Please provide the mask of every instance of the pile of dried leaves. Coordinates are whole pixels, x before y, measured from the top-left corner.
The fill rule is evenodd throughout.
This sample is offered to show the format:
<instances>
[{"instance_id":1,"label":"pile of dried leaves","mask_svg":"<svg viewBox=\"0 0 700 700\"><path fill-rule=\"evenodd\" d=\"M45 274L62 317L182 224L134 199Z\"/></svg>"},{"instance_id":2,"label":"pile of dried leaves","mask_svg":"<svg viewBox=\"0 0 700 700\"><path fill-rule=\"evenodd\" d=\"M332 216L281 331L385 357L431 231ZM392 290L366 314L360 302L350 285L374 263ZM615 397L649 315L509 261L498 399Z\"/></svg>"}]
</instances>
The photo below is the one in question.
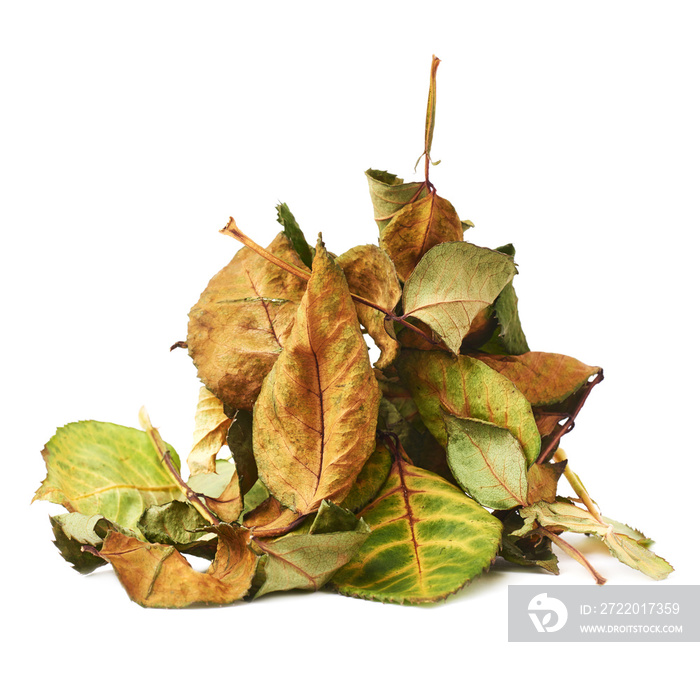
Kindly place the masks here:
<instances>
[{"instance_id":1,"label":"pile of dried leaves","mask_svg":"<svg viewBox=\"0 0 700 700\"><path fill-rule=\"evenodd\" d=\"M188 458L189 479L181 479L179 458L141 411L142 430L93 421L72 423L59 429L43 451L49 473L34 497L63 505L70 512L50 518L60 553L82 574L110 562L131 599L147 607L183 607L195 604L226 604L276 591L330 587L343 594L399 604L442 600L487 570L497 555L517 564L559 572L552 542L586 566L599 584L605 582L578 550L559 536L566 531L599 537L620 561L660 580L673 569L648 549L650 541L634 529L601 515L559 447L592 388L604 378L601 369L562 355L530 351L518 317L513 245L491 250L462 240L471 223L460 219L451 203L439 196L428 177L435 112L435 76L439 60L433 59L427 114L424 181L407 183L386 171L367 171L380 245L361 245L335 257L320 241L311 249L286 204L277 208L283 230L266 249L254 244L231 219L223 231L246 245L211 281L190 313L187 346L204 385L197 410L194 446ZM183 553L213 560L206 573L193 569ZM563 473L578 498L557 497L557 483ZM368 335L382 352L373 369L363 333ZM233 459L216 460L226 443Z\"/></svg>"}]
</instances>

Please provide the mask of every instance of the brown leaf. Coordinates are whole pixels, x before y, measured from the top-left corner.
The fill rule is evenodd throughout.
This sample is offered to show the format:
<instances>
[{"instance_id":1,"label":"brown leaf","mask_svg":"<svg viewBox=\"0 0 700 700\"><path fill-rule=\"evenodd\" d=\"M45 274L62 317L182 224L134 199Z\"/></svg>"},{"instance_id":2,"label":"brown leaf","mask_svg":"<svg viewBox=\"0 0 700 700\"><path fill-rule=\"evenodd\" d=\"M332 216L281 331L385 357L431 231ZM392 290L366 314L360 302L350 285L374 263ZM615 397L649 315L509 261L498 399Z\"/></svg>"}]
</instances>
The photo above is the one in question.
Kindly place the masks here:
<instances>
[{"instance_id":1,"label":"brown leaf","mask_svg":"<svg viewBox=\"0 0 700 700\"><path fill-rule=\"evenodd\" d=\"M600 373L600 368L587 365L569 356L552 353L538 352L530 352L514 356L482 354L472 355L511 380L533 406L542 406L560 403L584 385L590 376Z\"/></svg>"},{"instance_id":2,"label":"brown leaf","mask_svg":"<svg viewBox=\"0 0 700 700\"><path fill-rule=\"evenodd\" d=\"M381 306L390 311L394 310L401 297L401 288L393 263L384 251L373 245L362 245L353 248L339 256L336 261L345 274L350 291ZM396 359L400 346L396 339L390 336L385 327L385 314L362 303L355 302L358 318L381 351L381 355L375 366L381 369L387 367Z\"/></svg>"},{"instance_id":3,"label":"brown leaf","mask_svg":"<svg viewBox=\"0 0 700 700\"><path fill-rule=\"evenodd\" d=\"M216 556L206 573L196 572L174 547L144 542L114 531L110 532L105 540L99 555L111 563L121 583L133 601L145 607L156 608L182 608L197 604L210 604L223 605L232 603L244 597L250 588L256 567L257 557L248 547L249 531L239 527L224 525L217 527L219 538Z\"/></svg>"},{"instance_id":4,"label":"brown leaf","mask_svg":"<svg viewBox=\"0 0 700 700\"><path fill-rule=\"evenodd\" d=\"M381 233L380 244L394 262L398 275L402 282L408 278L418 262L429 249L438 244L450 241L462 241L463 235L461 222L454 208L450 202L432 192L427 196L403 207L393 218Z\"/></svg>"},{"instance_id":5,"label":"brown leaf","mask_svg":"<svg viewBox=\"0 0 700 700\"><path fill-rule=\"evenodd\" d=\"M253 429L253 444L260 477L270 492L284 505L302 514L316 511L324 498L340 502L349 491L357 475L373 451L380 393L370 362L353 303L342 271L319 241L307 290L299 307L293 329L277 362L264 382L254 410Z\"/></svg>"},{"instance_id":6,"label":"brown leaf","mask_svg":"<svg viewBox=\"0 0 700 700\"><path fill-rule=\"evenodd\" d=\"M216 497L205 496L204 499L208 508L224 522L230 523L238 519L243 509L243 499L241 493L239 475L235 470L228 484L220 495Z\"/></svg>"},{"instance_id":7,"label":"brown leaf","mask_svg":"<svg viewBox=\"0 0 700 700\"><path fill-rule=\"evenodd\" d=\"M528 504L531 504L542 501L551 503L556 500L557 484L566 467L566 461L563 462L538 464L536 461L529 469L527 475L528 488L527 495Z\"/></svg>"},{"instance_id":8,"label":"brown leaf","mask_svg":"<svg viewBox=\"0 0 700 700\"><path fill-rule=\"evenodd\" d=\"M263 380L278 357L293 324L297 307L304 293L305 282L265 260L250 248L243 248L236 254L231 262L212 278L197 304L191 309L188 330L188 349L204 385L228 407L251 410ZM279 234L267 248L270 253L297 267L304 267L285 234Z\"/></svg>"},{"instance_id":9,"label":"brown leaf","mask_svg":"<svg viewBox=\"0 0 700 700\"><path fill-rule=\"evenodd\" d=\"M226 443L226 437L231 421L224 412L222 402L205 387L201 387L195 417L195 427L193 439L193 446L187 459L190 476L202 473L212 473L216 471L216 457L221 449Z\"/></svg>"},{"instance_id":10,"label":"brown leaf","mask_svg":"<svg viewBox=\"0 0 700 700\"><path fill-rule=\"evenodd\" d=\"M252 530L255 537L270 537L282 535L290 530L299 520L300 516L295 512L285 507L273 496L269 496L266 500L244 516L243 525Z\"/></svg>"}]
</instances>

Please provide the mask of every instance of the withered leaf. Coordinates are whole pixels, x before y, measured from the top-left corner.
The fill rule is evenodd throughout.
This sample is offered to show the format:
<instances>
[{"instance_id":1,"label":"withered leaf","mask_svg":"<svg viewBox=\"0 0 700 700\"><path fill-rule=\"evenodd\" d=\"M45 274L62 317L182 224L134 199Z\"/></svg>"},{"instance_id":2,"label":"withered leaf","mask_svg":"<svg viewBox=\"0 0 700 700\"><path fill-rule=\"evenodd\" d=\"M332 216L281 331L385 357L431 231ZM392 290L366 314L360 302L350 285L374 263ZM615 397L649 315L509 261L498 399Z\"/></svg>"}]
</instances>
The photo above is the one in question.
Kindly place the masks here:
<instances>
[{"instance_id":1,"label":"withered leaf","mask_svg":"<svg viewBox=\"0 0 700 700\"><path fill-rule=\"evenodd\" d=\"M380 236L380 245L388 254L395 266L399 278L402 282L407 280L422 257L431 249L440 243L462 241L463 235L462 226L458 215L449 201L432 192L429 195L405 206L393 217Z\"/></svg>"},{"instance_id":2,"label":"withered leaf","mask_svg":"<svg viewBox=\"0 0 700 700\"><path fill-rule=\"evenodd\" d=\"M370 534L370 529L364 521L356 517L349 511L327 501L323 501L315 517L297 530L277 539L264 541L256 540L256 544L263 552L256 577L256 598L271 592L295 589L308 590L318 590L343 566L352 559Z\"/></svg>"},{"instance_id":3,"label":"withered leaf","mask_svg":"<svg viewBox=\"0 0 700 700\"><path fill-rule=\"evenodd\" d=\"M462 342L480 312L492 304L508 282L512 280L517 270L510 257L487 248L481 248L466 242L456 241L441 243L430 249L418 263L404 286L403 297L404 317L414 317L425 322L439 337L454 354L459 354Z\"/></svg>"},{"instance_id":4,"label":"withered leaf","mask_svg":"<svg viewBox=\"0 0 700 700\"><path fill-rule=\"evenodd\" d=\"M175 546L179 551L210 559L214 559L217 543L215 534L203 530L210 524L190 503L181 501L174 501L167 504L156 506L152 506L145 510L138 524L139 529L142 535L148 542Z\"/></svg>"},{"instance_id":5,"label":"withered leaf","mask_svg":"<svg viewBox=\"0 0 700 700\"><path fill-rule=\"evenodd\" d=\"M236 253L232 261L212 278L196 305L190 311L188 331L188 350L198 370L198 375L207 388L228 407L251 410L263 380L277 359L294 322L297 307L304 293L305 282L264 259L247 247ZM304 267L287 236L280 233L266 249L275 256L297 267Z\"/></svg>"},{"instance_id":6,"label":"withered leaf","mask_svg":"<svg viewBox=\"0 0 700 700\"><path fill-rule=\"evenodd\" d=\"M110 532L104 542L99 555L111 563L122 585L131 599L143 607L154 608L182 608L197 604L226 605L242 599L249 591L256 568L257 557L248 546L249 531L236 526L222 525L217 529L218 543L215 559L205 573L195 571L186 560L174 547L144 542L117 532Z\"/></svg>"},{"instance_id":7,"label":"withered leaf","mask_svg":"<svg viewBox=\"0 0 700 700\"><path fill-rule=\"evenodd\" d=\"M473 354L480 360L502 374L515 384L533 406L548 406L562 402L583 386L590 377L600 372L600 368L587 365L571 357L554 353L536 352L529 352L515 356L510 356L483 354Z\"/></svg>"},{"instance_id":8,"label":"withered leaf","mask_svg":"<svg viewBox=\"0 0 700 700\"><path fill-rule=\"evenodd\" d=\"M71 564L79 573L86 574L107 563L104 560L88 551L83 551L83 546L87 545L93 548L100 548L108 530L104 525L109 523L99 515L88 516L78 513L66 513L49 517L55 538L55 544L64 559ZM103 525L103 531L99 534L96 529Z\"/></svg>"},{"instance_id":9,"label":"withered leaf","mask_svg":"<svg viewBox=\"0 0 700 700\"><path fill-rule=\"evenodd\" d=\"M217 460L215 473L199 473L189 478L187 484L196 494L202 496L208 508L224 522L232 522L240 517L243 507L243 500L240 490L239 478L234 464L226 460Z\"/></svg>"},{"instance_id":10,"label":"withered leaf","mask_svg":"<svg viewBox=\"0 0 700 700\"><path fill-rule=\"evenodd\" d=\"M281 536L287 532L301 520L299 514L292 510L284 507L274 496L269 496L244 516L243 521L244 526L250 529L256 537L270 537Z\"/></svg>"},{"instance_id":11,"label":"withered leaf","mask_svg":"<svg viewBox=\"0 0 700 700\"><path fill-rule=\"evenodd\" d=\"M381 232L388 224L392 217L407 204L427 195L428 191L424 182L404 183L403 179L385 171L370 169L365 172L367 177L370 191L370 195L373 206L375 220Z\"/></svg>"},{"instance_id":12,"label":"withered leaf","mask_svg":"<svg viewBox=\"0 0 700 700\"><path fill-rule=\"evenodd\" d=\"M283 233L289 239L300 258L309 270L312 266L312 256L313 250L308 244L303 233L286 203L282 203L277 206L278 215L277 219L279 223L283 225L284 229Z\"/></svg>"},{"instance_id":13,"label":"withered leaf","mask_svg":"<svg viewBox=\"0 0 700 700\"><path fill-rule=\"evenodd\" d=\"M529 505L540 501L553 502L556 500L556 495L558 482L566 467L566 461L556 463L548 463L540 464L536 462L530 466L527 474L528 488L527 499Z\"/></svg>"},{"instance_id":14,"label":"withered leaf","mask_svg":"<svg viewBox=\"0 0 700 700\"><path fill-rule=\"evenodd\" d=\"M216 472L216 457L226 441L227 433L232 420L225 414L222 402L205 387L201 387L195 417L195 427L193 439L193 446L187 459L190 476L202 473Z\"/></svg>"},{"instance_id":15,"label":"withered leaf","mask_svg":"<svg viewBox=\"0 0 700 700\"><path fill-rule=\"evenodd\" d=\"M363 245L352 248L338 257L336 261L345 274L350 291L390 311L394 309L401 297L401 288L393 264L385 252L373 245ZM401 345L386 331L384 313L359 302L355 302L358 318L381 351L380 358L375 365L381 369L387 367L396 359Z\"/></svg>"},{"instance_id":16,"label":"withered leaf","mask_svg":"<svg viewBox=\"0 0 700 700\"><path fill-rule=\"evenodd\" d=\"M319 241L307 290L298 309L294 327L278 360L264 382L254 409L253 424L253 447L260 477L270 492L284 505L302 514L316 511L325 498L341 502L374 449L380 391L370 364L367 350L343 273Z\"/></svg>"},{"instance_id":17,"label":"withered leaf","mask_svg":"<svg viewBox=\"0 0 700 700\"><path fill-rule=\"evenodd\" d=\"M391 468L392 461L390 452L383 444L378 443L375 450L364 465L351 489L341 504L342 507L350 511L356 512L360 510L373 500L385 482Z\"/></svg>"}]
</instances>

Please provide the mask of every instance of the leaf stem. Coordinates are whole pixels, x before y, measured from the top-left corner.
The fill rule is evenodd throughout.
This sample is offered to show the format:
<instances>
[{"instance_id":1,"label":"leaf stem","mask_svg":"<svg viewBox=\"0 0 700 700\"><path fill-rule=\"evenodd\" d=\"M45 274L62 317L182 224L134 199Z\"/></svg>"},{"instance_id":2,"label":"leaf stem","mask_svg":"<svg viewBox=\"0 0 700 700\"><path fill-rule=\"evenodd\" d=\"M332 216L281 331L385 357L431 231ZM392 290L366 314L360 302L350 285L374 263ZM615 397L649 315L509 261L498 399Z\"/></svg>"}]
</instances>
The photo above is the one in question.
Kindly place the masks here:
<instances>
[{"instance_id":1,"label":"leaf stem","mask_svg":"<svg viewBox=\"0 0 700 700\"><path fill-rule=\"evenodd\" d=\"M239 229L234 219L230 217L229 222L220 232L230 236L253 250L266 260L295 276L308 282L312 274L284 261L271 253L251 239ZM386 318L397 322L416 333L432 344L447 350L443 344L437 341L402 317L394 314L392 310L387 309L350 291L350 296L356 301L372 308L384 314Z\"/></svg>"},{"instance_id":2,"label":"leaf stem","mask_svg":"<svg viewBox=\"0 0 700 700\"><path fill-rule=\"evenodd\" d=\"M145 407L142 407L139 412L139 422L148 435L158 454L161 460L167 467L171 475L184 495L200 514L210 523L215 526L221 525L221 521L205 506L194 491L183 480L178 470L175 466L168 450L157 429L153 427Z\"/></svg>"},{"instance_id":3,"label":"leaf stem","mask_svg":"<svg viewBox=\"0 0 700 700\"><path fill-rule=\"evenodd\" d=\"M581 552L556 534L547 528L540 526L536 533L542 534L548 538L570 556L586 568L593 577L598 585L602 585L606 583L606 579L594 568Z\"/></svg>"},{"instance_id":4,"label":"leaf stem","mask_svg":"<svg viewBox=\"0 0 700 700\"><path fill-rule=\"evenodd\" d=\"M604 377L602 368L595 376L593 380L591 380L585 385L584 390L579 398L574 410L569 414L567 419L564 424L558 427L550 436L547 445L542 447L537 463L541 465L548 461L557 449L559 441L563 435L569 432L574 428L575 420L594 386L603 381Z\"/></svg>"},{"instance_id":5,"label":"leaf stem","mask_svg":"<svg viewBox=\"0 0 700 700\"><path fill-rule=\"evenodd\" d=\"M562 448L558 448L554 456L556 462L566 461L567 463L563 473L569 483L577 495L581 500L593 517L602 524L607 525L603 520L597 508L579 477L576 473L571 470L566 453Z\"/></svg>"}]
</instances>

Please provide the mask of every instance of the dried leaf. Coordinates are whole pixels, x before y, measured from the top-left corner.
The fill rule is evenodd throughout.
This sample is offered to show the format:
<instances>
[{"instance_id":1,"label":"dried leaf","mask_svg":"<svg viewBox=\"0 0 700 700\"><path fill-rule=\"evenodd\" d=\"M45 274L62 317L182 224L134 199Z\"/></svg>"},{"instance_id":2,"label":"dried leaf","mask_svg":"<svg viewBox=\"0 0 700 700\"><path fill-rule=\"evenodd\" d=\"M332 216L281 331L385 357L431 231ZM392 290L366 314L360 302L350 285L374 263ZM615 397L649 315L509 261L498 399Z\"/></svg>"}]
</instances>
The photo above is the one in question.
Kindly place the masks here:
<instances>
[{"instance_id":1,"label":"dried leaf","mask_svg":"<svg viewBox=\"0 0 700 700\"><path fill-rule=\"evenodd\" d=\"M462 419L446 414L444 418L448 436L447 455L448 463L459 484L476 500L485 507L504 510L527 504L527 476L526 459L520 444L509 431L493 424L472 419Z\"/></svg>"},{"instance_id":2,"label":"dried leaf","mask_svg":"<svg viewBox=\"0 0 700 700\"><path fill-rule=\"evenodd\" d=\"M462 241L463 235L460 219L451 203L432 191L429 195L405 206L393 217L380 236L380 245L388 254L394 264L399 278L402 282L407 280L422 257L431 249L440 243Z\"/></svg>"},{"instance_id":3,"label":"dried leaf","mask_svg":"<svg viewBox=\"0 0 700 700\"><path fill-rule=\"evenodd\" d=\"M81 421L61 427L46 445L42 453L47 466L47 476L33 498L59 504L68 510L89 516L99 515L124 528L135 530L141 514L148 506L165 503L181 497L181 491L168 470L160 460L146 433L132 428L95 421ZM170 445L166 446L177 469L180 465L177 453Z\"/></svg>"},{"instance_id":4,"label":"dried leaf","mask_svg":"<svg viewBox=\"0 0 700 700\"><path fill-rule=\"evenodd\" d=\"M148 542L174 546L178 551L210 559L214 558L217 545L215 533L202 531L210 525L204 518L190 503L179 501L174 501L167 504L148 507L137 524L141 534Z\"/></svg>"},{"instance_id":5,"label":"dried leaf","mask_svg":"<svg viewBox=\"0 0 700 700\"><path fill-rule=\"evenodd\" d=\"M193 441L193 446L187 459L190 475L216 472L216 457L221 449L226 443L226 438L231 420L224 412L224 407L220 400L204 387L201 387L195 417L195 427Z\"/></svg>"},{"instance_id":6,"label":"dried leaf","mask_svg":"<svg viewBox=\"0 0 700 700\"><path fill-rule=\"evenodd\" d=\"M190 312L188 332L188 348L203 384L228 407L251 410L263 380L277 359L294 322L297 307L304 293L305 282L265 260L252 250L245 248L237 252L229 264L213 277L197 303ZM267 248L268 252L297 267L304 266L285 234L279 234Z\"/></svg>"},{"instance_id":7,"label":"dried leaf","mask_svg":"<svg viewBox=\"0 0 700 700\"><path fill-rule=\"evenodd\" d=\"M285 507L273 496L268 497L244 516L243 524L252 531L256 537L275 537L286 533L294 526L299 524L300 518L299 514Z\"/></svg>"},{"instance_id":8,"label":"dried leaf","mask_svg":"<svg viewBox=\"0 0 700 700\"><path fill-rule=\"evenodd\" d=\"M454 354L459 354L462 341L469 331L473 321L483 309L491 305L516 272L514 264L508 256L486 248L481 248L465 242L446 242L433 247L423 256L404 286L403 299L404 317L413 317L424 321L440 338Z\"/></svg>"},{"instance_id":9,"label":"dried leaf","mask_svg":"<svg viewBox=\"0 0 700 700\"><path fill-rule=\"evenodd\" d=\"M477 358L505 376L515 384L533 406L548 406L562 402L583 386L590 377L600 372L600 368L586 365L573 358L559 354L540 352L530 352L515 356L507 356L483 354L473 354Z\"/></svg>"},{"instance_id":10,"label":"dried leaf","mask_svg":"<svg viewBox=\"0 0 700 700\"><path fill-rule=\"evenodd\" d=\"M256 598L271 592L295 589L308 590L317 590L326 584L336 571L352 559L370 534L370 530L364 521L354 516L351 512L324 500L312 522L283 537L269 541L255 540L262 553L255 584L260 586L255 594Z\"/></svg>"},{"instance_id":11,"label":"dried leaf","mask_svg":"<svg viewBox=\"0 0 700 700\"><path fill-rule=\"evenodd\" d=\"M525 522L522 531L537 524L559 532L564 531L594 535L605 543L611 553L623 563L656 580L664 579L673 571L673 567L660 557L652 552L630 535L628 526L623 526L618 529L615 521L600 522L589 512L564 499L560 499L553 503L538 502L519 511Z\"/></svg>"},{"instance_id":12,"label":"dried leaf","mask_svg":"<svg viewBox=\"0 0 700 700\"><path fill-rule=\"evenodd\" d=\"M527 474L528 486L527 500L529 504L535 503L540 501L553 502L556 500L556 495L558 482L566 467L566 462L537 464L536 462L530 466Z\"/></svg>"},{"instance_id":13,"label":"dried leaf","mask_svg":"<svg viewBox=\"0 0 700 700\"><path fill-rule=\"evenodd\" d=\"M189 478L187 484L194 492L203 497L208 508L224 522L232 522L238 519L243 509L243 499L240 491L239 478L234 464L226 460L217 460L215 473L199 473Z\"/></svg>"},{"instance_id":14,"label":"dried leaf","mask_svg":"<svg viewBox=\"0 0 700 700\"><path fill-rule=\"evenodd\" d=\"M206 573L195 571L186 560L174 547L148 543L111 531L103 544L100 556L111 563L122 585L133 601L146 608L182 608L197 604L226 605L242 599L249 591L256 568L257 558L247 545L249 534L246 529L223 524L216 530L219 538L215 559Z\"/></svg>"},{"instance_id":15,"label":"dried leaf","mask_svg":"<svg viewBox=\"0 0 700 700\"><path fill-rule=\"evenodd\" d=\"M453 356L442 351L403 350L397 365L402 382L408 387L425 424L441 445L447 446L447 435L443 418L444 411L460 418L472 418L488 422L509 430L522 446L528 465L533 463L539 456L541 444L537 427L530 405L526 399L510 381L479 360L466 356Z\"/></svg>"},{"instance_id":16,"label":"dried leaf","mask_svg":"<svg viewBox=\"0 0 700 700\"><path fill-rule=\"evenodd\" d=\"M302 514L316 511L324 499L342 501L373 450L380 392L369 361L367 350L343 273L319 241L307 290L299 307L294 328L277 362L265 380L254 410L253 429L253 446L260 476L270 492L284 505Z\"/></svg>"},{"instance_id":17,"label":"dried leaf","mask_svg":"<svg viewBox=\"0 0 700 700\"><path fill-rule=\"evenodd\" d=\"M394 309L401 297L401 288L393 265L389 257L379 247L372 245L363 245L350 249L335 260L344 272L350 291L390 311ZM355 302L358 319L376 343L381 352L380 359L375 363L378 368L383 369L390 365L397 357L401 345L386 331L384 313L362 303Z\"/></svg>"},{"instance_id":18,"label":"dried leaf","mask_svg":"<svg viewBox=\"0 0 700 700\"><path fill-rule=\"evenodd\" d=\"M98 534L96 529L100 524L104 525L109 523L99 515L88 516L78 513L67 513L49 517L55 538L55 544L64 559L71 564L80 574L87 574L106 564L104 560L88 551L83 551L83 546L87 545L96 548L101 547L106 530L102 534Z\"/></svg>"},{"instance_id":19,"label":"dried leaf","mask_svg":"<svg viewBox=\"0 0 700 700\"><path fill-rule=\"evenodd\" d=\"M410 183L404 183L403 179L385 171L371 169L366 171L374 213L374 217L381 232L387 225L393 216L407 204L427 195L428 191L424 182Z\"/></svg>"},{"instance_id":20,"label":"dried leaf","mask_svg":"<svg viewBox=\"0 0 700 700\"><path fill-rule=\"evenodd\" d=\"M342 594L384 602L401 603L421 603L438 601L459 590L489 567L499 550L502 523L457 488L435 474L411 465L403 458L395 458L389 477L377 498L360 514L370 527L372 533L354 559L334 576L331 584Z\"/></svg>"}]
</instances>

